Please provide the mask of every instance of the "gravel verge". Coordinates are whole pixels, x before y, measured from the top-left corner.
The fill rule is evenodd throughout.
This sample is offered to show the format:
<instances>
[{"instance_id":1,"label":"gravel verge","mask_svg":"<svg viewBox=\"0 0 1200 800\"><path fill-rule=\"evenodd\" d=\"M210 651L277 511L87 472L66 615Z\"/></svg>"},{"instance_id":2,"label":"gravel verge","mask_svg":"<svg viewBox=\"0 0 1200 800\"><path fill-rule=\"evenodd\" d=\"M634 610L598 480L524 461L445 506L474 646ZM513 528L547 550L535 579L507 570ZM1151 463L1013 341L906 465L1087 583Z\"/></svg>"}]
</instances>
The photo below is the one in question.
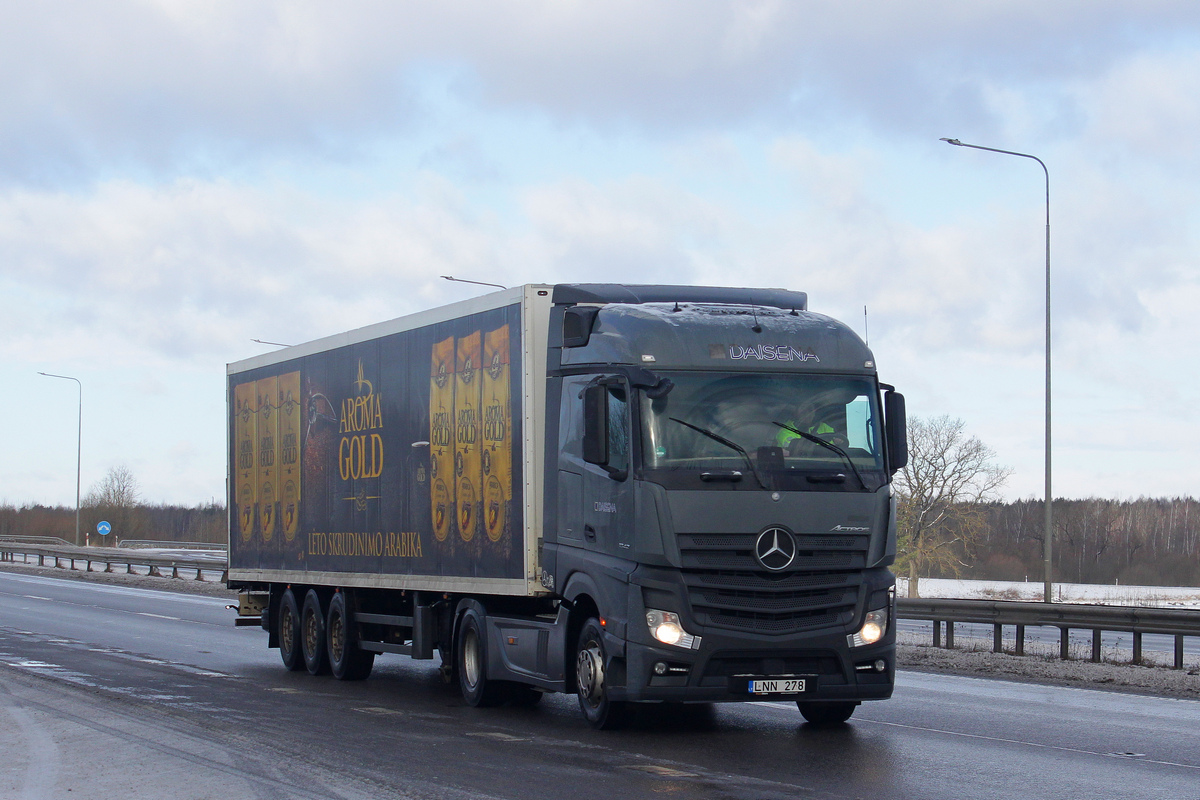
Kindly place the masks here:
<instances>
[{"instance_id":1,"label":"gravel verge","mask_svg":"<svg viewBox=\"0 0 1200 800\"><path fill-rule=\"evenodd\" d=\"M990 652L990 641L960 639L961 647L951 650L936 648L914 635L902 633L898 647L898 666L902 670L1002 679L1030 683L1066 686L1196 700L1200 700L1200 668L1193 663L1181 671L1159 666L1138 666L1120 663L1061 660L1055 655L1039 654L1020 656ZM132 574L96 572L2 562L0 570L22 573L50 575L59 578L219 597L236 603L236 593L219 582Z\"/></svg>"},{"instance_id":2,"label":"gravel verge","mask_svg":"<svg viewBox=\"0 0 1200 800\"><path fill-rule=\"evenodd\" d=\"M1200 700L1200 668L1193 664L1180 671L1162 666L1143 666L1121 663L1074 660L1062 661L1056 655L1030 654L1023 656L990 652L990 641L970 640L962 642L964 649L948 650L934 647L930 644L915 644L916 637L903 636L898 648L897 660L901 669L987 678L995 678L1020 682L1074 687L1195 700Z\"/></svg>"}]
</instances>

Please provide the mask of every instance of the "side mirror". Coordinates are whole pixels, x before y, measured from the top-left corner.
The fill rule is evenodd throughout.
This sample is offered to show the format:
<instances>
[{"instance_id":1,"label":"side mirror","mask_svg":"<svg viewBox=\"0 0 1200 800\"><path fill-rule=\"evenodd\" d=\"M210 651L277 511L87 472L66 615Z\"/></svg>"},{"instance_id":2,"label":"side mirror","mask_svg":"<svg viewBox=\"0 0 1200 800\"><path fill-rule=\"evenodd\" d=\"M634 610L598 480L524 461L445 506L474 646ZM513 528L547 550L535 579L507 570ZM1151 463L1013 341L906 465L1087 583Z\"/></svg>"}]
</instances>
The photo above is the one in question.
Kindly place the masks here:
<instances>
[{"instance_id":1,"label":"side mirror","mask_svg":"<svg viewBox=\"0 0 1200 800\"><path fill-rule=\"evenodd\" d=\"M608 414L607 387L601 383L587 386L583 391L583 457L586 462L606 467L609 461L608 446Z\"/></svg>"},{"instance_id":2,"label":"side mirror","mask_svg":"<svg viewBox=\"0 0 1200 800\"><path fill-rule=\"evenodd\" d=\"M908 451L905 402L903 394L888 390L884 395L885 433L889 467L890 471L894 473L908 464Z\"/></svg>"}]
</instances>

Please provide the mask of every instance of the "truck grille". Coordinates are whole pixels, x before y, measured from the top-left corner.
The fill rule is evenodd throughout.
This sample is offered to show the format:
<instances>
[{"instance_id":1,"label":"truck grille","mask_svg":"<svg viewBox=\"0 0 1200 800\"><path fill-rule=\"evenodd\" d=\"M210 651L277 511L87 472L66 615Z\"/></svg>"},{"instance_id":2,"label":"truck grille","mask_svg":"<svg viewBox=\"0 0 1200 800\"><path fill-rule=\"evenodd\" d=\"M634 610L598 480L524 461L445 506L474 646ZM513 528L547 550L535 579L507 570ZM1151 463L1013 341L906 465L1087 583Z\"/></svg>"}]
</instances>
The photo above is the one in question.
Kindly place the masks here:
<instances>
[{"instance_id":1,"label":"truck grille","mask_svg":"<svg viewBox=\"0 0 1200 800\"><path fill-rule=\"evenodd\" d=\"M758 533L750 534L682 534L678 536L684 577L693 616L702 624L737 630L779 635L847 624L852 620L869 546L869 536L796 535L797 554L789 569L776 574L763 569L755 557L754 548Z\"/></svg>"}]
</instances>

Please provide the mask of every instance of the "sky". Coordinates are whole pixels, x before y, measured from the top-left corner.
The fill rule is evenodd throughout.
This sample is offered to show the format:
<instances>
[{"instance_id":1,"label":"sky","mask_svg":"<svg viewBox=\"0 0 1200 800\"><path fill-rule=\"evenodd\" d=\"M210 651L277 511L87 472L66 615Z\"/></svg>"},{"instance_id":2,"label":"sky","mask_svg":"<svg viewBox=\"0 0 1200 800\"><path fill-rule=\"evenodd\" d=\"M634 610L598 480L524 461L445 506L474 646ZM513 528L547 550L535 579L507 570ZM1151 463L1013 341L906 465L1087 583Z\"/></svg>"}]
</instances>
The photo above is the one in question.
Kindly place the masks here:
<instances>
[{"instance_id":1,"label":"sky","mask_svg":"<svg viewBox=\"0 0 1200 800\"><path fill-rule=\"evenodd\" d=\"M6 8L0 52L0 502L74 505L78 419L82 405L81 477L84 494L116 464L131 468L148 503L206 503L225 496L225 365L273 349L254 340L293 344L487 292L441 275L499 283L614 282L778 287L809 292L809 309L841 318L870 340L882 378L906 394L909 415L959 417L1012 471L1005 498L1043 496L1046 177L1034 160L946 145L942 138L1037 155L1049 168L1053 338L1053 478L1056 497L1196 496L1200 440L1200 344L1200 7L1193 1L1017 0L853 2L678 0L525 0L319 3L302 0L49 0Z\"/></svg>"}]
</instances>

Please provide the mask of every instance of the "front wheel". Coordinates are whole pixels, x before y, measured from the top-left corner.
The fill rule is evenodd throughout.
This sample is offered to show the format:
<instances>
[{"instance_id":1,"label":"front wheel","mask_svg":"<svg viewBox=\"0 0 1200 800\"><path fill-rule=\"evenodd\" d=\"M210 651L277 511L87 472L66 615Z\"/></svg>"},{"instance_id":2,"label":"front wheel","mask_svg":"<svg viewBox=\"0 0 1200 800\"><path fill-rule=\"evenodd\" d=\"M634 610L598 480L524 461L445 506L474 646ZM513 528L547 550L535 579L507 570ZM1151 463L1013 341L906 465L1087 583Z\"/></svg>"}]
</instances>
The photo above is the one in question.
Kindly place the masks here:
<instances>
[{"instance_id":1,"label":"front wheel","mask_svg":"<svg viewBox=\"0 0 1200 800\"><path fill-rule=\"evenodd\" d=\"M841 724L849 720L859 703L851 701L839 702L813 702L797 701L797 705L802 715L806 721L812 724L821 726Z\"/></svg>"},{"instance_id":2,"label":"front wheel","mask_svg":"<svg viewBox=\"0 0 1200 800\"><path fill-rule=\"evenodd\" d=\"M587 619L580 633L576 650L576 680L579 706L585 718L592 727L603 730L620 727L626 715L626 703L614 701L610 698L606 674L607 656L603 640L603 629L595 618Z\"/></svg>"}]
</instances>

